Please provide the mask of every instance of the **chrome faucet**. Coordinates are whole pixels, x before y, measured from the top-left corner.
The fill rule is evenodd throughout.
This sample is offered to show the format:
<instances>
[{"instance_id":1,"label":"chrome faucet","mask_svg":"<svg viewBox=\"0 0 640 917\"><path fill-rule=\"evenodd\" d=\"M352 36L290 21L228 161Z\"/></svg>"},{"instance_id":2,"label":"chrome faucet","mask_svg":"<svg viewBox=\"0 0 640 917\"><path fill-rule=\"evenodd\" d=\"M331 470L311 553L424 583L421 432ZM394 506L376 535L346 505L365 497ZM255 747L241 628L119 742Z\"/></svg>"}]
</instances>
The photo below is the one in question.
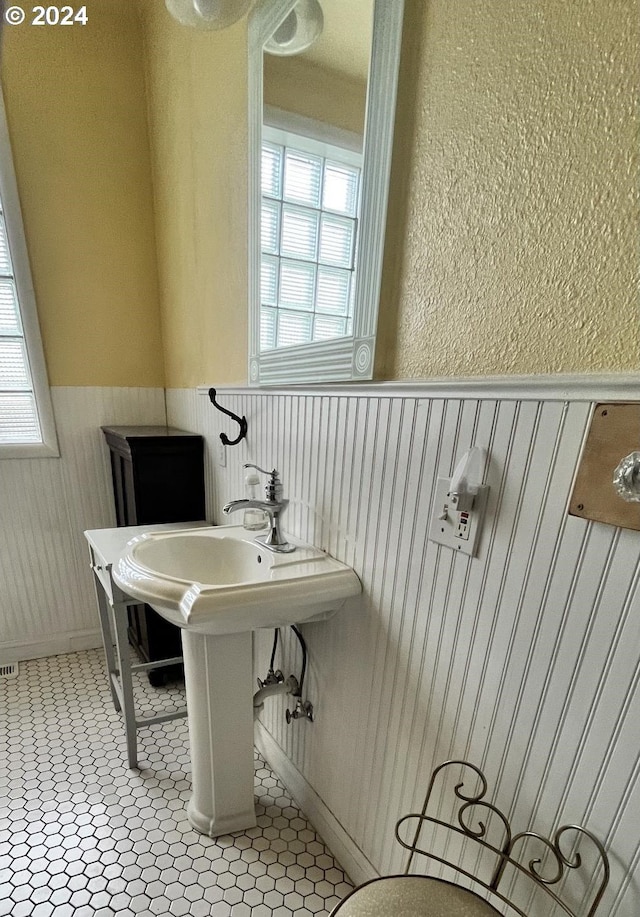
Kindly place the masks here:
<instances>
[{"instance_id":1,"label":"chrome faucet","mask_svg":"<svg viewBox=\"0 0 640 917\"><path fill-rule=\"evenodd\" d=\"M288 500L282 499L282 484L277 470L266 471L258 466L250 463L244 463L244 469L253 468L262 473L268 475L268 481L265 488L265 500L241 499L229 502L223 508L224 514L230 514L237 511L253 508L263 510L269 516L269 532L265 535L258 536L255 540L270 550L277 553L288 553L295 550L295 546L287 542L280 529L280 516L288 504Z\"/></svg>"}]
</instances>

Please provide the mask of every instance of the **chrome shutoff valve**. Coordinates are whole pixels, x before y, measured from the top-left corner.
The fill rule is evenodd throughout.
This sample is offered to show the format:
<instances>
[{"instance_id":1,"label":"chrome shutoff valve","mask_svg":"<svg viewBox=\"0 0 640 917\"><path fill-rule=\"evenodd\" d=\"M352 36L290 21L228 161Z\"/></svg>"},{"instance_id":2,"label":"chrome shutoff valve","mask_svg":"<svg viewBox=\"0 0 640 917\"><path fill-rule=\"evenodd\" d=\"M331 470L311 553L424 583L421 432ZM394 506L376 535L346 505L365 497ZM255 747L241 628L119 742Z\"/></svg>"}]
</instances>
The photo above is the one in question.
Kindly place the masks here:
<instances>
[{"instance_id":1,"label":"chrome shutoff valve","mask_svg":"<svg viewBox=\"0 0 640 917\"><path fill-rule=\"evenodd\" d=\"M295 708L292 712L287 708L286 715L287 724L290 724L293 719L305 718L312 722L314 721L313 710L313 706L309 701L303 702L298 696Z\"/></svg>"},{"instance_id":2,"label":"chrome shutoff valve","mask_svg":"<svg viewBox=\"0 0 640 917\"><path fill-rule=\"evenodd\" d=\"M282 671L279 669L274 672L271 668L264 680L257 678L257 684L260 689L273 684L279 684L285 681Z\"/></svg>"}]
</instances>

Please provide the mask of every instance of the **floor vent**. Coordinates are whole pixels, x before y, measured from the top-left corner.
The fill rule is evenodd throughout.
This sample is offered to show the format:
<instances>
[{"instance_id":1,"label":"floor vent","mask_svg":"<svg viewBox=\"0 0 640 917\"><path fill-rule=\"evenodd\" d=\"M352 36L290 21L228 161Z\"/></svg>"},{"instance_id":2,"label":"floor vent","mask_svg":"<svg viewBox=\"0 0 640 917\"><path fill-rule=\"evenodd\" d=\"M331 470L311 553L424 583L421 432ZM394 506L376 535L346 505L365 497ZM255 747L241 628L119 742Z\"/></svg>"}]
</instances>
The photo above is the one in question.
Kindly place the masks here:
<instances>
[{"instance_id":1,"label":"floor vent","mask_svg":"<svg viewBox=\"0 0 640 917\"><path fill-rule=\"evenodd\" d=\"M7 664L0 664L0 679L10 678L17 677L19 670L18 663L9 663Z\"/></svg>"}]
</instances>

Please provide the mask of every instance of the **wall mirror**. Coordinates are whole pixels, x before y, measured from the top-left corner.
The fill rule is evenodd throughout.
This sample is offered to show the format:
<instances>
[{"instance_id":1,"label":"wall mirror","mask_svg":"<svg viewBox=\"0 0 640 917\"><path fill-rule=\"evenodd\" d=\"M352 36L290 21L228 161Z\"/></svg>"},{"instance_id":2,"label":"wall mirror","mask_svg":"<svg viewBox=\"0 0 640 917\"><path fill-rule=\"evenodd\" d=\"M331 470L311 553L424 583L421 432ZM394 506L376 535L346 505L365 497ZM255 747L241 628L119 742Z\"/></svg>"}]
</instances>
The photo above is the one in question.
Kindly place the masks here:
<instances>
[{"instance_id":1,"label":"wall mirror","mask_svg":"<svg viewBox=\"0 0 640 917\"><path fill-rule=\"evenodd\" d=\"M249 91L249 382L255 385L361 380L372 379L391 158L404 0L261 0L250 18L248 71Z\"/></svg>"}]
</instances>

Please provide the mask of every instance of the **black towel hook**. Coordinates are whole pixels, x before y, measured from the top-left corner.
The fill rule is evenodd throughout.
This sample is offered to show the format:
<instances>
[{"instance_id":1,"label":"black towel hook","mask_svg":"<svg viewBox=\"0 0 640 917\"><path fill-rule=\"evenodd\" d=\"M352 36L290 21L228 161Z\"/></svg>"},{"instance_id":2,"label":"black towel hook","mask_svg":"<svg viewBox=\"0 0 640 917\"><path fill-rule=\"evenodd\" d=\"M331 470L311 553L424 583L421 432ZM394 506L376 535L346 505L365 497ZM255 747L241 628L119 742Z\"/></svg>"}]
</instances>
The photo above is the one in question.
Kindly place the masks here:
<instances>
[{"instance_id":1,"label":"black towel hook","mask_svg":"<svg viewBox=\"0 0 640 917\"><path fill-rule=\"evenodd\" d=\"M245 416L240 417L232 412L226 409L219 404L216 399L216 388L210 388L208 392L209 398L214 407L237 422L240 427L240 432L236 439L230 440L224 432L220 434L220 438L223 444L231 446L236 445L247 435L247 421Z\"/></svg>"}]
</instances>

